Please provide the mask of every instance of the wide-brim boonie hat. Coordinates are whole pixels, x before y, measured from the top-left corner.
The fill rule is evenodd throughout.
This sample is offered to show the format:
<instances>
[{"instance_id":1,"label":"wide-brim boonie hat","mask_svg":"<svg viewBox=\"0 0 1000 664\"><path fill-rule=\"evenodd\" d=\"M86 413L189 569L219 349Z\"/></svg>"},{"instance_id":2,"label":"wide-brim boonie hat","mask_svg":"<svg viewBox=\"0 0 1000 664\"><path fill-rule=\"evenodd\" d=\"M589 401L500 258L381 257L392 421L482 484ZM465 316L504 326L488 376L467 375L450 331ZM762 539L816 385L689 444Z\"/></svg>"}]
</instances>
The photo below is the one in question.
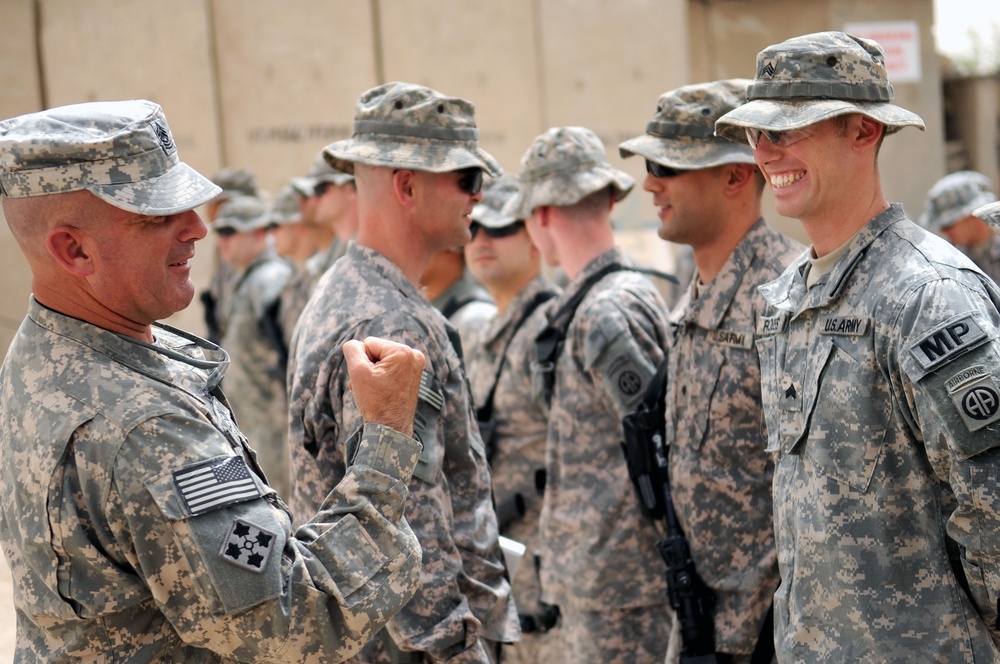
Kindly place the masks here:
<instances>
[{"instance_id":1,"label":"wide-brim boonie hat","mask_svg":"<svg viewBox=\"0 0 1000 664\"><path fill-rule=\"evenodd\" d=\"M394 82L375 87L362 94L357 103L352 138L333 143L324 150L326 160L335 170L353 174L355 163L380 167L408 169L438 173L478 167L495 178L503 172L500 164L479 146L473 103L460 98L448 97L427 87L406 83Z\"/></svg>"},{"instance_id":2,"label":"wide-brim boonie hat","mask_svg":"<svg viewBox=\"0 0 1000 664\"><path fill-rule=\"evenodd\" d=\"M302 221L301 210L296 192L290 185L281 189L275 196L268 210L268 218L271 223L275 225L280 225L298 223Z\"/></svg>"},{"instance_id":3,"label":"wide-brim boonie hat","mask_svg":"<svg viewBox=\"0 0 1000 664\"><path fill-rule=\"evenodd\" d=\"M256 197L243 195L236 195L223 203L220 207L212 226L214 230L230 228L242 233L250 232L273 225L267 207L262 200Z\"/></svg>"},{"instance_id":4,"label":"wide-brim boonie hat","mask_svg":"<svg viewBox=\"0 0 1000 664\"><path fill-rule=\"evenodd\" d=\"M592 130L582 127L553 127L536 138L523 157L521 163L522 168L518 178L518 192L504 205L503 214L520 219L527 219L535 208L546 205L561 206L573 205L587 196L610 186L616 201L622 200L634 187L636 181L630 175L611 166L601 140Z\"/></svg>"},{"instance_id":5,"label":"wide-brim boonie hat","mask_svg":"<svg viewBox=\"0 0 1000 664\"><path fill-rule=\"evenodd\" d=\"M316 156L306 175L301 177L292 178L290 182L293 189L300 195L307 198L315 195L315 187L322 182L329 182L339 186L354 181L354 175L336 170L326 161L323 149Z\"/></svg>"},{"instance_id":6,"label":"wide-brim boonie hat","mask_svg":"<svg viewBox=\"0 0 1000 664\"><path fill-rule=\"evenodd\" d=\"M993 183L986 175L973 171L960 171L943 176L928 192L928 198L919 220L920 225L934 232L938 232L973 214L974 211L989 203L996 201L997 197L993 190Z\"/></svg>"},{"instance_id":7,"label":"wide-brim boonie hat","mask_svg":"<svg viewBox=\"0 0 1000 664\"><path fill-rule=\"evenodd\" d=\"M798 129L838 116L855 113L865 115L884 125L888 134L907 126L925 127L924 122L917 114L890 103L895 96L888 80L883 49L874 41L838 32L822 32L793 38L764 49L758 54L755 80L746 90L747 102L727 113L716 122L716 133L740 139L748 128L782 131Z\"/></svg>"},{"instance_id":8,"label":"wide-brim boonie hat","mask_svg":"<svg viewBox=\"0 0 1000 664\"><path fill-rule=\"evenodd\" d=\"M995 228L1000 229L1000 202L994 202L973 210L972 214L986 222Z\"/></svg>"},{"instance_id":9,"label":"wide-brim boonie hat","mask_svg":"<svg viewBox=\"0 0 1000 664\"><path fill-rule=\"evenodd\" d=\"M746 87L752 82L748 79L730 79L685 86L664 93L658 98L652 120L647 124L646 133L619 144L619 153L624 158L638 155L648 160L677 169L690 170L709 168L730 163L754 164L753 152L744 140L736 141L729 138L715 135L715 122L726 113L744 103Z\"/></svg>"},{"instance_id":10,"label":"wide-brim boonie hat","mask_svg":"<svg viewBox=\"0 0 1000 664\"><path fill-rule=\"evenodd\" d=\"M509 174L505 174L484 184L482 201L474 206L469 219L489 228L502 228L522 220L516 217L503 213L503 209L506 202L516 195L518 190L518 180Z\"/></svg>"},{"instance_id":11,"label":"wide-brim boonie hat","mask_svg":"<svg viewBox=\"0 0 1000 664\"><path fill-rule=\"evenodd\" d=\"M145 100L112 102L92 102L59 107L0 121L0 194L13 198L21 198L87 190L113 206L134 213L157 216L181 213L210 202L222 189L180 160L167 122L160 106Z\"/></svg>"}]
</instances>

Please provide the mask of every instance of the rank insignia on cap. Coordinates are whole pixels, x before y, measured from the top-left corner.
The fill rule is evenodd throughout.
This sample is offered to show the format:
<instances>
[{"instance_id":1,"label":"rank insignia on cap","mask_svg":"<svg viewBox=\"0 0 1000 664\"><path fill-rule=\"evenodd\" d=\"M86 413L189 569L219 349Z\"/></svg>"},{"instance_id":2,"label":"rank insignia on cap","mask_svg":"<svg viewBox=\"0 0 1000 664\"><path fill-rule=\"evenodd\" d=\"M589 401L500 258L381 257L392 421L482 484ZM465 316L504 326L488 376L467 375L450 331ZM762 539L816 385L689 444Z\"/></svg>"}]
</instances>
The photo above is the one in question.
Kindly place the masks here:
<instances>
[{"instance_id":1,"label":"rank insignia on cap","mask_svg":"<svg viewBox=\"0 0 1000 664\"><path fill-rule=\"evenodd\" d=\"M769 79L773 77L775 70L774 63L771 61L766 61L762 67L758 78L767 78Z\"/></svg>"},{"instance_id":2,"label":"rank insignia on cap","mask_svg":"<svg viewBox=\"0 0 1000 664\"><path fill-rule=\"evenodd\" d=\"M153 127L161 146L165 153L170 154L176 149L169 131L165 124L158 120L153 120Z\"/></svg>"},{"instance_id":3,"label":"rank insignia on cap","mask_svg":"<svg viewBox=\"0 0 1000 664\"><path fill-rule=\"evenodd\" d=\"M277 536L259 527L237 518L233 522L220 551L220 556L230 563L256 573L262 572L265 568Z\"/></svg>"}]
</instances>

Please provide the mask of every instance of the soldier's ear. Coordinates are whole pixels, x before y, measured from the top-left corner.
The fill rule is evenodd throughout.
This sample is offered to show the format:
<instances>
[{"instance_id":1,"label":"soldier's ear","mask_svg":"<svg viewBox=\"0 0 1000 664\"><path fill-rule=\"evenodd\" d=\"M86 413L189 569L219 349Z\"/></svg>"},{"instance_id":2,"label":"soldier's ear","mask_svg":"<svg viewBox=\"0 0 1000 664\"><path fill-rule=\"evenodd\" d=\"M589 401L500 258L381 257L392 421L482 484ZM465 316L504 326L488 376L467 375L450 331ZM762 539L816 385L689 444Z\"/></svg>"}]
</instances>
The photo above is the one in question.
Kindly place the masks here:
<instances>
[{"instance_id":1,"label":"soldier's ear","mask_svg":"<svg viewBox=\"0 0 1000 664\"><path fill-rule=\"evenodd\" d=\"M408 169L394 169L392 175L392 188L393 192L402 205L406 207L413 207L416 197L416 175L415 171Z\"/></svg>"},{"instance_id":2,"label":"soldier's ear","mask_svg":"<svg viewBox=\"0 0 1000 664\"><path fill-rule=\"evenodd\" d=\"M94 265L91 257L86 247L88 239L86 232L76 227L65 225L60 225L49 230L46 236L46 249L55 262L75 276L85 277L94 273Z\"/></svg>"}]
</instances>

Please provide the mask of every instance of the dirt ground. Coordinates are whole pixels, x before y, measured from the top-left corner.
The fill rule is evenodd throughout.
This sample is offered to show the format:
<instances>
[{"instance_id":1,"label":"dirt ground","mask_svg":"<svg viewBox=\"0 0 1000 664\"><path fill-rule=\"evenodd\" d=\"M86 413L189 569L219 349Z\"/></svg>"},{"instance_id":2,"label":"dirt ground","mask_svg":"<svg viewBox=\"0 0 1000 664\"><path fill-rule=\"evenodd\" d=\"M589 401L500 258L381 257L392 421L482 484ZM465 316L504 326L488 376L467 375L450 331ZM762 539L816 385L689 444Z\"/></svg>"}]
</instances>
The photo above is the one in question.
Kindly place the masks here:
<instances>
[{"instance_id":1,"label":"dirt ground","mask_svg":"<svg viewBox=\"0 0 1000 664\"><path fill-rule=\"evenodd\" d=\"M13 661L16 631L15 626L15 614L12 595L12 578L4 556L0 554L0 662L9 662Z\"/></svg>"}]
</instances>

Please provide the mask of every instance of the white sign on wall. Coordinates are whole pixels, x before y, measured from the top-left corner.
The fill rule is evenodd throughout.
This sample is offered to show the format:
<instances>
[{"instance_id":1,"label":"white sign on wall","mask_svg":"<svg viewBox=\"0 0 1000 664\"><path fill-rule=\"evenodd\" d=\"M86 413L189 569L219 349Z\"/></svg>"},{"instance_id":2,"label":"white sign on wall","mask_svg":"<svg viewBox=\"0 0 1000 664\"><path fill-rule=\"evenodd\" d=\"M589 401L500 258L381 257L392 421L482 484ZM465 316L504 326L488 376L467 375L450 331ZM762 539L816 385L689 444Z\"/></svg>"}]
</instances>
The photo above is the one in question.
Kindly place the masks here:
<instances>
[{"instance_id":1,"label":"white sign on wall","mask_svg":"<svg viewBox=\"0 0 1000 664\"><path fill-rule=\"evenodd\" d=\"M919 82L921 77L920 31L917 21L895 21L893 22L862 22L845 24L844 31L853 35L876 41L881 45L885 53L886 66L890 84Z\"/></svg>"}]
</instances>

